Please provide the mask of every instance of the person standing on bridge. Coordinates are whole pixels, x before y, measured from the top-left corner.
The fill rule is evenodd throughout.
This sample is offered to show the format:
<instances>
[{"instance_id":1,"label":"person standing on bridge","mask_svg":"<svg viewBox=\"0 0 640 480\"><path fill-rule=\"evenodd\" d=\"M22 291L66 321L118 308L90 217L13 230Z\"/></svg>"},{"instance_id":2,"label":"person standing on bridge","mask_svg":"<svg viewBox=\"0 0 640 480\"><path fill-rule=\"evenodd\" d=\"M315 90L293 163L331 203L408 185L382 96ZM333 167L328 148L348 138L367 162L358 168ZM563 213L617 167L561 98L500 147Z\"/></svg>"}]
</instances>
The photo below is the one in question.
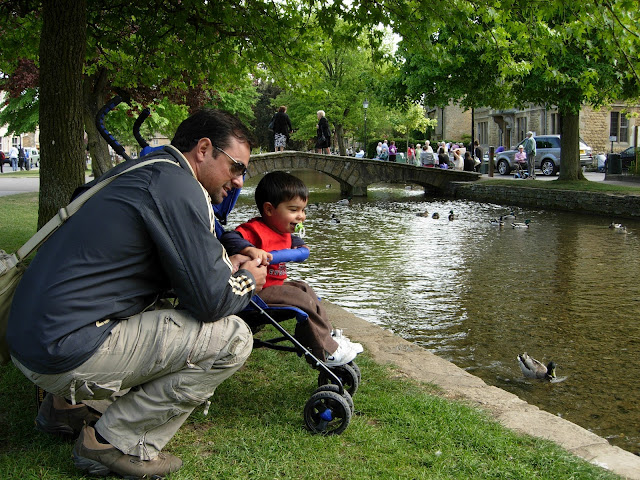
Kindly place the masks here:
<instances>
[{"instance_id":1,"label":"person standing on bridge","mask_svg":"<svg viewBox=\"0 0 640 480\"><path fill-rule=\"evenodd\" d=\"M317 129L317 141L315 147L317 153L322 153L331 154L330 149L331 133L328 121L323 110L319 110L317 113L318 120Z\"/></svg>"},{"instance_id":2,"label":"person standing on bridge","mask_svg":"<svg viewBox=\"0 0 640 480\"><path fill-rule=\"evenodd\" d=\"M290 119L286 112L288 108L285 106L280 106L277 113L274 116L273 122L274 140L275 152L284 151L290 135L293 129Z\"/></svg>"}]
</instances>

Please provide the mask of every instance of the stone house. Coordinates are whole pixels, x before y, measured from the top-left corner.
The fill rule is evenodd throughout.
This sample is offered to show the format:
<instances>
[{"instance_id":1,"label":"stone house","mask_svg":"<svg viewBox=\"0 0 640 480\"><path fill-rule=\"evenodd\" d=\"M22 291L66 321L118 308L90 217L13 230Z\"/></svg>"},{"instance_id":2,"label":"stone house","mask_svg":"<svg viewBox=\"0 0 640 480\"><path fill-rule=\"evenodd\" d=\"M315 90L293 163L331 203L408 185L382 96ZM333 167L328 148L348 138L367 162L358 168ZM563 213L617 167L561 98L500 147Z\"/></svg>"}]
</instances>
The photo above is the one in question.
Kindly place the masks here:
<instances>
[{"instance_id":1,"label":"stone house","mask_svg":"<svg viewBox=\"0 0 640 480\"><path fill-rule=\"evenodd\" d=\"M538 134L560 134L560 116L556 108L547 108L540 106L531 105L524 109L497 110L489 108L474 109L475 132L476 137L485 151L490 146L498 147L502 145L509 149L524 139L527 131L532 131ZM602 152L619 152L632 145L637 145L637 132L640 121L638 117L640 113L640 105L630 105L623 103L613 103L609 107L596 110L590 107L584 107L580 114L580 136L593 150L594 154Z\"/></svg>"},{"instance_id":2,"label":"stone house","mask_svg":"<svg viewBox=\"0 0 640 480\"><path fill-rule=\"evenodd\" d=\"M465 110L457 105L450 103L447 107L443 108L437 107L426 107L426 117L437 120L437 124L431 132L430 139L432 143L440 141L461 141L463 135L471 136L472 117L471 110Z\"/></svg>"}]
</instances>

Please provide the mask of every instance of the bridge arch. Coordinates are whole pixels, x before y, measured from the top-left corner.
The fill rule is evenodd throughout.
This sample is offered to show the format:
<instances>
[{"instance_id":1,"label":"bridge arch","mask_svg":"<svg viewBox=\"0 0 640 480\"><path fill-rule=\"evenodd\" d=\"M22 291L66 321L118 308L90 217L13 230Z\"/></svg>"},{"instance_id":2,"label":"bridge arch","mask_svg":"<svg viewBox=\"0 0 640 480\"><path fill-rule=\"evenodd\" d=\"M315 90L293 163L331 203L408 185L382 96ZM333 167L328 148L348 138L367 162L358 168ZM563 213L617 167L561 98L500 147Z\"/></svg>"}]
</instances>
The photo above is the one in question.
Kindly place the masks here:
<instances>
[{"instance_id":1,"label":"bridge arch","mask_svg":"<svg viewBox=\"0 0 640 480\"><path fill-rule=\"evenodd\" d=\"M284 152L274 152L252 155L247 174L247 178L278 170L308 169L322 172L338 182L340 186L341 194L345 196L367 196L367 186L377 183L404 184L416 184L422 187L427 191L434 191L445 192L450 182L464 182L475 181L480 178L480 173L420 167L399 163L322 154L292 151Z\"/></svg>"}]
</instances>

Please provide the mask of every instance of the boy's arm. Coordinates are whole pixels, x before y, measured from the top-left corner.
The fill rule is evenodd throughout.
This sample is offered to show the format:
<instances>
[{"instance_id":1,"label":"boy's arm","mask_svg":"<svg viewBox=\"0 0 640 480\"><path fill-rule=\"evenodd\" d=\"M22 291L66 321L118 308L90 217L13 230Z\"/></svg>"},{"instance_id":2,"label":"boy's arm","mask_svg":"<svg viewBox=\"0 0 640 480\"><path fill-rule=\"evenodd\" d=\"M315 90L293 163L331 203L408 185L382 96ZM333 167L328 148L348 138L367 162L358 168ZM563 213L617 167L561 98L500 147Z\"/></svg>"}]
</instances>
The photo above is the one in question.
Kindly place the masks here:
<instances>
[{"instance_id":1,"label":"boy's arm","mask_svg":"<svg viewBox=\"0 0 640 480\"><path fill-rule=\"evenodd\" d=\"M307 246L302 238L296 235L292 235L292 248L296 248L303 247L308 248L308 246Z\"/></svg>"},{"instance_id":2,"label":"boy's arm","mask_svg":"<svg viewBox=\"0 0 640 480\"><path fill-rule=\"evenodd\" d=\"M247 240L237 231L233 230L234 231L227 231L221 236L220 241L230 255L241 253L243 249L254 246Z\"/></svg>"},{"instance_id":3,"label":"boy's arm","mask_svg":"<svg viewBox=\"0 0 640 480\"><path fill-rule=\"evenodd\" d=\"M227 231L223 234L220 240L227 251L230 255L241 254L245 255L253 259L261 259L261 265L268 265L272 258L271 254L261 249L257 248L242 236L239 231Z\"/></svg>"}]
</instances>

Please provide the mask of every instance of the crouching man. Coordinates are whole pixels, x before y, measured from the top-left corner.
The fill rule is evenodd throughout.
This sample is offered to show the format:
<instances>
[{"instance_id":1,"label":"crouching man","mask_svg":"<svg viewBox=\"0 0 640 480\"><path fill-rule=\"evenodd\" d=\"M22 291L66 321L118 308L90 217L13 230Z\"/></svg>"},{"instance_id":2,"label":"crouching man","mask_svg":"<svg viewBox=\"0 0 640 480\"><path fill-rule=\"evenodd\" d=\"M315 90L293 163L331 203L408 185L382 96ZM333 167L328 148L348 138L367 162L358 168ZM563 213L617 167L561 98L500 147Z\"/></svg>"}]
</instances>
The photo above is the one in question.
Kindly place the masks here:
<instances>
[{"instance_id":1,"label":"crouching man","mask_svg":"<svg viewBox=\"0 0 640 480\"><path fill-rule=\"evenodd\" d=\"M123 174L95 195L45 242L27 269L14 297L7 336L13 361L30 380L48 392L35 423L44 432L79 435L72 452L76 467L90 474L105 475L113 473L130 478L159 478L182 467L181 459L161 451L196 407L209 400L218 385L242 366L252 349L252 332L236 315L264 285L267 269L241 254L230 258L215 235L212 203L221 203L233 187L241 187L250 156L251 134L237 118L219 110L201 110L182 122L170 145L141 159L166 159ZM85 400L102 399L122 390L131 389L110 405L100 419L79 402ZM160 299L168 292L178 300L178 308L168 307ZM109 176L142 160L136 159L119 165L104 175Z\"/></svg>"}]
</instances>

